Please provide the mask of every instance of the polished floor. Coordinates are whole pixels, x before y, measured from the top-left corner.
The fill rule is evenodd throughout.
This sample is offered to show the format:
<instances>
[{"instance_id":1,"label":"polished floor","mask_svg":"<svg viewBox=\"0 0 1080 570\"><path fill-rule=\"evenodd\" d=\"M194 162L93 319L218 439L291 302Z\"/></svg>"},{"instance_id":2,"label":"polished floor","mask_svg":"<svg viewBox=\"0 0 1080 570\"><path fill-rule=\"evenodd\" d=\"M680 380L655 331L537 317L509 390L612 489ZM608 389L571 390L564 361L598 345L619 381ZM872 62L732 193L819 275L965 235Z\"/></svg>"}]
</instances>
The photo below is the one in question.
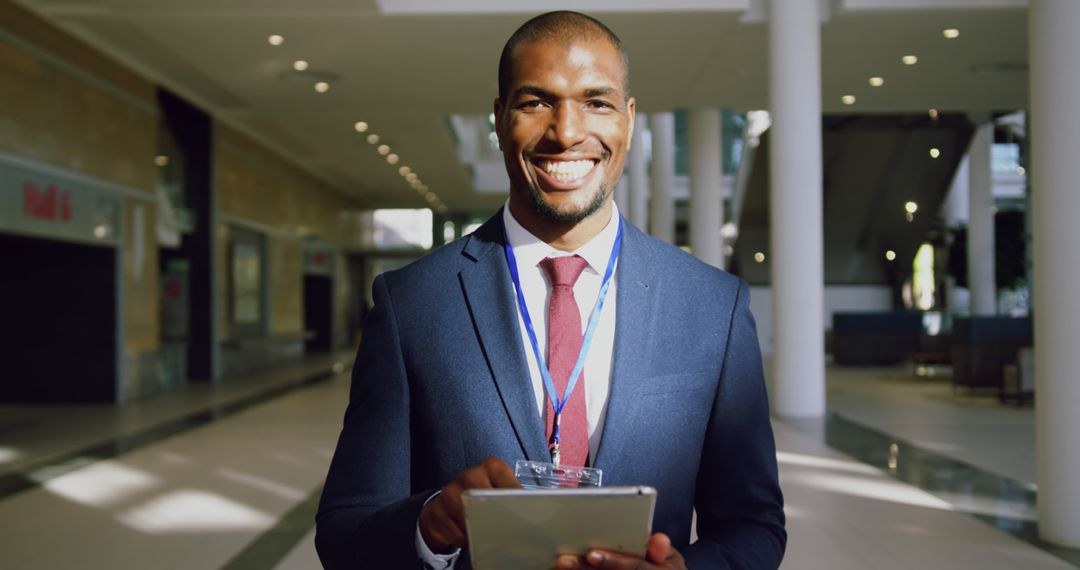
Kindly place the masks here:
<instances>
[{"instance_id":1,"label":"polished floor","mask_svg":"<svg viewBox=\"0 0 1080 570\"><path fill-rule=\"evenodd\" d=\"M318 569L312 544L314 508L339 427L348 391L346 368L348 355L336 355L223 384L220 388L199 388L119 411L106 407L0 407L0 567L16 569L101 568L226 569ZM916 377L908 368L845 369L830 367L828 377L830 416L825 422L775 422L782 482L786 497L790 539L783 569L1075 569L1069 551L1056 552L1023 539L1023 526L1033 524L1033 417L1031 408L1012 408L984 398L953 394L945 381ZM997 494L990 488L1007 482Z\"/></svg>"}]
</instances>

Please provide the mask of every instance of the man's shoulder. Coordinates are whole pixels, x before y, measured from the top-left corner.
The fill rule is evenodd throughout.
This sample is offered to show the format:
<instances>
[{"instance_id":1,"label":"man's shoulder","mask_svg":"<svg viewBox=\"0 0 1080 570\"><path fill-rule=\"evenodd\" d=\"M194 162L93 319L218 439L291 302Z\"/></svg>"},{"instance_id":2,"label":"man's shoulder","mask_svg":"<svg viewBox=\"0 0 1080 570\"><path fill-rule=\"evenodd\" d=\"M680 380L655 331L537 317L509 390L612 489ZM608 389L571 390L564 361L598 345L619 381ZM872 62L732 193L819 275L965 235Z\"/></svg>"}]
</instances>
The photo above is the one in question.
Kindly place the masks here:
<instances>
[{"instance_id":1,"label":"man's shoulder","mask_svg":"<svg viewBox=\"0 0 1080 570\"><path fill-rule=\"evenodd\" d=\"M501 230L501 223L496 223L498 215L487 222L476 231L430 251L418 259L400 268L386 272L382 276L387 285L395 289L420 290L430 287L443 288L447 279L456 279L458 274L463 270L474 265L479 257L490 255L498 249L498 234Z\"/></svg>"},{"instance_id":2,"label":"man's shoulder","mask_svg":"<svg viewBox=\"0 0 1080 570\"><path fill-rule=\"evenodd\" d=\"M650 271L656 275L677 284L676 286L689 292L696 291L703 294L714 294L718 291L735 293L744 285L743 280L735 275L703 262L689 252L651 236L627 223L627 227L633 228L626 235L635 234L632 241L645 252L645 262L651 265Z\"/></svg>"}]
</instances>

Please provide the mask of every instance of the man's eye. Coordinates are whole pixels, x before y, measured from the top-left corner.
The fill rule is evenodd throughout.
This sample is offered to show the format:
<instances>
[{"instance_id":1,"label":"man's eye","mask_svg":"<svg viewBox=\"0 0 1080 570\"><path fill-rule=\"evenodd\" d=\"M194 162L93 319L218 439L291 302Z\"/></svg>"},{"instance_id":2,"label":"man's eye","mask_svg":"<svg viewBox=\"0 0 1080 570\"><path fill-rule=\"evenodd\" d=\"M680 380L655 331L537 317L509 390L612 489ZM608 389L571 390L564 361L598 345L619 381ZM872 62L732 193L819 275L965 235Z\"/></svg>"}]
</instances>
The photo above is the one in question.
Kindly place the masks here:
<instances>
[{"instance_id":1,"label":"man's eye","mask_svg":"<svg viewBox=\"0 0 1080 570\"><path fill-rule=\"evenodd\" d=\"M528 100L523 102L518 105L518 108L527 110L540 108L543 104L542 100L536 99Z\"/></svg>"},{"instance_id":2,"label":"man's eye","mask_svg":"<svg viewBox=\"0 0 1080 570\"><path fill-rule=\"evenodd\" d=\"M599 109L613 109L614 107L611 103L601 100L590 100L587 104L590 108Z\"/></svg>"}]
</instances>

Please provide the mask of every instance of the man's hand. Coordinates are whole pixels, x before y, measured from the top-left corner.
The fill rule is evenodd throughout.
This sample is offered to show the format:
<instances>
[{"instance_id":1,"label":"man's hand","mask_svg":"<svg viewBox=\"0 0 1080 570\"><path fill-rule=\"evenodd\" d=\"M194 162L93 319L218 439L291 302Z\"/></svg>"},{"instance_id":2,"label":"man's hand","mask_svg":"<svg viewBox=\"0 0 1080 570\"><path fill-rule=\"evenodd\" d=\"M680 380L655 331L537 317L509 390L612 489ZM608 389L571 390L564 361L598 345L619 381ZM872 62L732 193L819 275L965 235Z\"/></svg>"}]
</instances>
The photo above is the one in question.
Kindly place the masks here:
<instances>
[{"instance_id":1,"label":"man's hand","mask_svg":"<svg viewBox=\"0 0 1080 570\"><path fill-rule=\"evenodd\" d=\"M626 554L596 549L590 550L584 557L566 556L559 557L555 567L560 570L577 570L590 569L613 570L686 570L685 560L672 546L668 536L662 533L652 535L647 545L645 559L637 558Z\"/></svg>"},{"instance_id":2,"label":"man's hand","mask_svg":"<svg viewBox=\"0 0 1080 570\"><path fill-rule=\"evenodd\" d=\"M509 465L501 459L490 457L479 465L461 472L455 480L443 488L439 495L424 506L420 514L419 523L421 535L427 545L434 553L445 554L467 545L467 539L462 496L464 491L470 489L515 488L521 487Z\"/></svg>"}]
</instances>

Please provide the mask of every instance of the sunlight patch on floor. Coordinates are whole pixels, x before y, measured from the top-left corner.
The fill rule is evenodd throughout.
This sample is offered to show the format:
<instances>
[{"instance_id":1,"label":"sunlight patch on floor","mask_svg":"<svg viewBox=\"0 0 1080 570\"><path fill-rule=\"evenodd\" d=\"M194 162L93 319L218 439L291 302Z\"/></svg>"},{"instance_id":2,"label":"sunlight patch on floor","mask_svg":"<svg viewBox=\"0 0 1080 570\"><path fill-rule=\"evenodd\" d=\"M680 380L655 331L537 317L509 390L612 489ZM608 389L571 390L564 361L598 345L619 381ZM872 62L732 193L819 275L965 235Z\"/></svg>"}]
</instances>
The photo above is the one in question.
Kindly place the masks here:
<instances>
[{"instance_id":1,"label":"sunlight patch on floor","mask_svg":"<svg viewBox=\"0 0 1080 570\"><path fill-rule=\"evenodd\" d=\"M274 523L274 517L244 504L220 495L199 490L183 489L159 496L118 515L116 519L130 528L150 534L171 534L204 533L211 531L241 531L266 529Z\"/></svg>"}]
</instances>

